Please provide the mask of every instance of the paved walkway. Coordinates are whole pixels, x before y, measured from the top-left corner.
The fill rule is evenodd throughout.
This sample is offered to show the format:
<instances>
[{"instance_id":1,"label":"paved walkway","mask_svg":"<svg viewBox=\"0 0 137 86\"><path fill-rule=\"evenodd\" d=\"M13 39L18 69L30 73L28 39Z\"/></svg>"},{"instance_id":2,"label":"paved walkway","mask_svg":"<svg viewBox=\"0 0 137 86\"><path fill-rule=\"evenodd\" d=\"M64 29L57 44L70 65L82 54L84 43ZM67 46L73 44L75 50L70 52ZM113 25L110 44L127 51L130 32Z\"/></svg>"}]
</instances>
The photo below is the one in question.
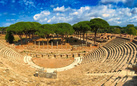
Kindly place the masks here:
<instances>
[{"instance_id":1,"label":"paved walkway","mask_svg":"<svg viewBox=\"0 0 137 86\"><path fill-rule=\"evenodd\" d=\"M78 57L74 58L74 62L71 64L67 66L59 68L47 68L41 67L33 63L31 59L33 57L29 56L25 56L24 58L24 62L29 65L33 68L39 69L43 69L50 73L56 71L60 72L61 71L70 70L68 69L74 68L74 67L82 62L82 58L80 57Z\"/></svg>"}]
</instances>

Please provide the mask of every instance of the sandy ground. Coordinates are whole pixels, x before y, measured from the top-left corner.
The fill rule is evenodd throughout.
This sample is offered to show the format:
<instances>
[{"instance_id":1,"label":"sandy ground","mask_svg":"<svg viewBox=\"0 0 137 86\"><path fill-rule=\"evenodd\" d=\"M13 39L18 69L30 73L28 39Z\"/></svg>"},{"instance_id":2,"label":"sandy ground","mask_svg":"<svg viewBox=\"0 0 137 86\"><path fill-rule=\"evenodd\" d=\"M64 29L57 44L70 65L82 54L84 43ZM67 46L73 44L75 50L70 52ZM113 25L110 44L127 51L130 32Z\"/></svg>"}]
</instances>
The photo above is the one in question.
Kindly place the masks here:
<instances>
[{"instance_id":1,"label":"sandy ground","mask_svg":"<svg viewBox=\"0 0 137 86\"><path fill-rule=\"evenodd\" d=\"M75 60L73 59L53 59L39 58L34 58L32 59L34 63L42 67L49 68L57 68L66 66L70 64Z\"/></svg>"}]
</instances>

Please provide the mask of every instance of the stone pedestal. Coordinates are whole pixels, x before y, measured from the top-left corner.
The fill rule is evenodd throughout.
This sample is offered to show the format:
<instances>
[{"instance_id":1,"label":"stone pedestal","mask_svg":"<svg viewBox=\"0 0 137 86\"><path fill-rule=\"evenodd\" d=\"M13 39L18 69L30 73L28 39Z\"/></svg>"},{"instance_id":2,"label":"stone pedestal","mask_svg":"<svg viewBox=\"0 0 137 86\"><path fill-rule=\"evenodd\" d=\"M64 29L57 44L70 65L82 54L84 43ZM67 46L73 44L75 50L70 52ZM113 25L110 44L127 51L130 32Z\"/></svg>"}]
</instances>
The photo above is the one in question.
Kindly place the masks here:
<instances>
[{"instance_id":1,"label":"stone pedestal","mask_svg":"<svg viewBox=\"0 0 137 86\"><path fill-rule=\"evenodd\" d=\"M52 54L48 54L48 58L54 58L54 55Z\"/></svg>"},{"instance_id":2,"label":"stone pedestal","mask_svg":"<svg viewBox=\"0 0 137 86\"><path fill-rule=\"evenodd\" d=\"M61 54L61 58L66 58L66 54Z\"/></svg>"},{"instance_id":3,"label":"stone pedestal","mask_svg":"<svg viewBox=\"0 0 137 86\"><path fill-rule=\"evenodd\" d=\"M55 54L54 57L56 58L60 58L60 55L59 54Z\"/></svg>"},{"instance_id":4,"label":"stone pedestal","mask_svg":"<svg viewBox=\"0 0 137 86\"><path fill-rule=\"evenodd\" d=\"M67 58L73 57L72 56L72 54L67 54Z\"/></svg>"},{"instance_id":5,"label":"stone pedestal","mask_svg":"<svg viewBox=\"0 0 137 86\"><path fill-rule=\"evenodd\" d=\"M37 57L41 57L41 54L37 54Z\"/></svg>"}]
</instances>

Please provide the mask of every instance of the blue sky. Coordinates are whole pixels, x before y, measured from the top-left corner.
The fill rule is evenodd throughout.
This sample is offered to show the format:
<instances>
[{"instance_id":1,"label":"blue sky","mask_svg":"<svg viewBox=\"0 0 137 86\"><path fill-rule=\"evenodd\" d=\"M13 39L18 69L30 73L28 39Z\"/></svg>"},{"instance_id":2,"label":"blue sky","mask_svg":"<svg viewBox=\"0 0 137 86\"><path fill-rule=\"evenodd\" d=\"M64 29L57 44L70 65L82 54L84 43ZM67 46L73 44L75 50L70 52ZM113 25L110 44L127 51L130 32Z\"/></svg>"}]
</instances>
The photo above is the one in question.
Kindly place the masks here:
<instances>
[{"instance_id":1,"label":"blue sky","mask_svg":"<svg viewBox=\"0 0 137 86\"><path fill-rule=\"evenodd\" d=\"M0 27L5 26L3 27L8 26L17 22L24 21L36 21L42 24L50 23L49 24L64 22L70 23L72 25L80 21L89 21L90 19L97 18L101 18L107 21L110 25L114 25L125 26L128 24L135 24L133 25L137 26L137 0L0 0Z\"/></svg>"}]
</instances>

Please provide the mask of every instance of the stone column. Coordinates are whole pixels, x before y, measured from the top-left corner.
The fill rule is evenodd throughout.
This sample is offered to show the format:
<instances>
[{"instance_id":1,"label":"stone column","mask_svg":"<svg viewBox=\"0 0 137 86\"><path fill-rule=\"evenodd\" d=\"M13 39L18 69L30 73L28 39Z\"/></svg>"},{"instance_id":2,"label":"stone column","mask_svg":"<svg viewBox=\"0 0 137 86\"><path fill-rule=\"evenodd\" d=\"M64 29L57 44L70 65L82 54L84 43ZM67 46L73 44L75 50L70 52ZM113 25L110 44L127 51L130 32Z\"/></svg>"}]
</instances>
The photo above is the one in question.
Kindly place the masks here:
<instances>
[{"instance_id":1,"label":"stone column","mask_svg":"<svg viewBox=\"0 0 137 86\"><path fill-rule=\"evenodd\" d=\"M47 50L48 48L48 40L47 42Z\"/></svg>"},{"instance_id":2,"label":"stone column","mask_svg":"<svg viewBox=\"0 0 137 86\"><path fill-rule=\"evenodd\" d=\"M67 48L67 44L65 44L66 49Z\"/></svg>"},{"instance_id":3,"label":"stone column","mask_svg":"<svg viewBox=\"0 0 137 86\"><path fill-rule=\"evenodd\" d=\"M61 44L61 50L62 48L62 42Z\"/></svg>"},{"instance_id":4,"label":"stone column","mask_svg":"<svg viewBox=\"0 0 137 86\"><path fill-rule=\"evenodd\" d=\"M43 50L44 48L44 40L43 42Z\"/></svg>"},{"instance_id":5,"label":"stone column","mask_svg":"<svg viewBox=\"0 0 137 86\"><path fill-rule=\"evenodd\" d=\"M57 42L57 50L58 48L58 40Z\"/></svg>"},{"instance_id":6,"label":"stone column","mask_svg":"<svg viewBox=\"0 0 137 86\"><path fill-rule=\"evenodd\" d=\"M53 50L53 42L51 42L51 47Z\"/></svg>"},{"instance_id":7,"label":"stone column","mask_svg":"<svg viewBox=\"0 0 137 86\"><path fill-rule=\"evenodd\" d=\"M40 40L39 42L39 49L40 47Z\"/></svg>"}]
</instances>

